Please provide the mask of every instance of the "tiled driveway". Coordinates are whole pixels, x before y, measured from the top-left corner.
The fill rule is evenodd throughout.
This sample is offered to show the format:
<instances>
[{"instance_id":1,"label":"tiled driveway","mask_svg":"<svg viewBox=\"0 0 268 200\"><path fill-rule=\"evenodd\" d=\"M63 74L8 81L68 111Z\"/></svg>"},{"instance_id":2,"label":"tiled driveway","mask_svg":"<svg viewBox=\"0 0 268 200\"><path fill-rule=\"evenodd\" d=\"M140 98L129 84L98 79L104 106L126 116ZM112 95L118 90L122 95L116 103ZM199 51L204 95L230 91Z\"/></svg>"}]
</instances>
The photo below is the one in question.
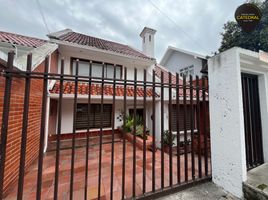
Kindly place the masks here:
<instances>
[{"instance_id":1,"label":"tiled driveway","mask_svg":"<svg viewBox=\"0 0 268 200\"><path fill-rule=\"evenodd\" d=\"M85 171L85 166L86 148L82 146L75 149L75 163L74 186L74 199L84 199ZM55 151L51 151L45 154L44 160L43 171L42 199L53 199L54 189L55 163ZM71 158L71 149L60 150L60 163L59 186L59 199L69 199L70 178ZM99 145L92 145L89 149L89 158L88 162L89 166L88 189L88 199L96 199L97 197L98 187ZM101 199L108 199L110 198L111 144L107 143L102 145L102 164ZM114 199L121 199L122 171L122 154L123 143L119 140L115 143L114 164L114 172L113 195ZM37 170L37 162L30 167L25 177L24 192L24 199L30 200L35 198ZM125 191L126 197L131 197L132 193L132 183L133 151L132 144L126 142L126 168ZM138 195L142 193L143 158L141 150L137 149L136 154L136 194ZM152 190L152 152L147 151L146 170L146 191L148 192ZM160 188L161 173L161 152L159 149L156 153L156 166L155 171L156 189ZM167 154L165 154L165 186L168 186L169 182L169 158ZM173 183L177 184L177 169L176 157L174 155L173 160ZM16 199L17 188L15 186L6 199ZM181 180L184 181L184 156L181 154ZM188 166L189 179L191 179L191 156L189 153L188 158ZM195 162L197 167L197 156ZM198 173L198 169L196 169L196 174Z\"/></svg>"}]
</instances>

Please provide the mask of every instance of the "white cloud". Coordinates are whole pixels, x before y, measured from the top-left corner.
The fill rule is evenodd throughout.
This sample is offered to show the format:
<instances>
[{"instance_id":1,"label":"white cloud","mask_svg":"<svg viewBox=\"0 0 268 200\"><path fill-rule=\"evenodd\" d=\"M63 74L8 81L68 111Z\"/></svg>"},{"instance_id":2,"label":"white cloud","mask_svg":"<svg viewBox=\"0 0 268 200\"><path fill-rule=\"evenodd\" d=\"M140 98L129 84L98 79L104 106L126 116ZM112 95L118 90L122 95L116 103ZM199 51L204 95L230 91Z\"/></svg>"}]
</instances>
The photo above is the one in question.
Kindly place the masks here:
<instances>
[{"instance_id":1,"label":"white cloud","mask_svg":"<svg viewBox=\"0 0 268 200\"><path fill-rule=\"evenodd\" d=\"M70 28L76 31L90 35L119 42L133 46L141 50L141 39L138 35L144 26L148 26L157 30L155 41L156 45L156 56L159 61L167 47L171 45L205 54L217 50L221 41L220 34L223 24L228 20L233 20L234 11L245 0L225 0L227 1L216 0L151 0L158 8L172 19L178 25L176 25L159 12L149 1L139 0L115 0L111 1L107 0L75 1L68 0L62 1L59 0L55 1L39 0L49 28L51 32L57 31L66 28ZM0 23L0 30L14 32L44 38L47 33L35 0L16 0L5 1L1 2Z\"/></svg>"}]
</instances>

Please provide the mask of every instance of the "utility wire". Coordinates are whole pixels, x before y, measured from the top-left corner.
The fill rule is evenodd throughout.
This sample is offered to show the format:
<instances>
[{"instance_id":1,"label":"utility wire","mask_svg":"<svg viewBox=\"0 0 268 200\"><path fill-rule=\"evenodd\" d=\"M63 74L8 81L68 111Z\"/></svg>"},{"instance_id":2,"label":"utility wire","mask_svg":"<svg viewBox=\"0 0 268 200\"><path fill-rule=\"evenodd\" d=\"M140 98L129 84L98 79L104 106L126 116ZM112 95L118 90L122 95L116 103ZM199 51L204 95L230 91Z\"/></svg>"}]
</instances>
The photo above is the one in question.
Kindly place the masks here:
<instances>
[{"instance_id":1,"label":"utility wire","mask_svg":"<svg viewBox=\"0 0 268 200\"><path fill-rule=\"evenodd\" d=\"M41 4L40 4L39 0L36 0L37 6L39 11L42 18L42 20L46 29L48 33L49 35L50 33L45 17L45 16L42 10Z\"/></svg>"},{"instance_id":2,"label":"utility wire","mask_svg":"<svg viewBox=\"0 0 268 200\"><path fill-rule=\"evenodd\" d=\"M149 1L154 8L164 16L171 22L176 25L176 27L188 37L188 40L189 38L191 42L192 40L192 43L199 47L210 55L212 53L208 53L211 51L209 51L200 44L194 39L186 32L171 18L163 11L155 4L150 0Z\"/></svg>"}]
</instances>

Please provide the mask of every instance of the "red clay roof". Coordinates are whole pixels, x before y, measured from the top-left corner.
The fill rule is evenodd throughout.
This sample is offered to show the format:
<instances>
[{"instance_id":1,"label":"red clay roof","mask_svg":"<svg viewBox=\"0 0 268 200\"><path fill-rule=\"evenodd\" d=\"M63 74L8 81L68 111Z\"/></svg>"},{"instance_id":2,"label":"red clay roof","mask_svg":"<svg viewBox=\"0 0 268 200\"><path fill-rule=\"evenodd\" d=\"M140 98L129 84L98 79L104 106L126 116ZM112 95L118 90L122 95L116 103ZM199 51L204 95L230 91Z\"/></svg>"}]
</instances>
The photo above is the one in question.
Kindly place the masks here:
<instances>
[{"instance_id":1,"label":"red clay roof","mask_svg":"<svg viewBox=\"0 0 268 200\"><path fill-rule=\"evenodd\" d=\"M74 94L75 88L75 82L65 81L63 85L63 88L64 94ZM79 83L78 86L78 94L83 95L87 95L88 93L89 86L88 83ZM101 88L100 84L92 84L91 87L91 95L101 95ZM113 94L113 86L111 85L107 85L107 83L104 87L104 95L107 96L112 96ZM52 89L51 91L50 89L50 93L55 94L59 94L60 89L60 85L59 81L57 81ZM116 96L124 96L124 87L122 86L116 86ZM126 89L128 98L129 97L134 97L134 87L128 86ZM144 95L144 91L141 87L137 87L137 97L143 97ZM153 96L153 92L152 89L147 89L146 93L146 97L151 97ZM158 97L160 96L156 94L157 98Z\"/></svg>"},{"instance_id":2,"label":"red clay roof","mask_svg":"<svg viewBox=\"0 0 268 200\"><path fill-rule=\"evenodd\" d=\"M61 41L67 41L65 42L75 43L80 45L84 45L94 47L99 49L104 50L110 51L126 55L131 56L137 57L145 59L151 59L142 53L130 47L130 46L114 42L98 38L71 31L56 37L50 37L56 39L57 39Z\"/></svg>"},{"instance_id":3,"label":"red clay roof","mask_svg":"<svg viewBox=\"0 0 268 200\"><path fill-rule=\"evenodd\" d=\"M29 47L35 48L41 46L45 43L46 43L46 40L35 38L27 36L25 36L17 34L11 33L0 31L0 42L4 42L17 45Z\"/></svg>"}]
</instances>

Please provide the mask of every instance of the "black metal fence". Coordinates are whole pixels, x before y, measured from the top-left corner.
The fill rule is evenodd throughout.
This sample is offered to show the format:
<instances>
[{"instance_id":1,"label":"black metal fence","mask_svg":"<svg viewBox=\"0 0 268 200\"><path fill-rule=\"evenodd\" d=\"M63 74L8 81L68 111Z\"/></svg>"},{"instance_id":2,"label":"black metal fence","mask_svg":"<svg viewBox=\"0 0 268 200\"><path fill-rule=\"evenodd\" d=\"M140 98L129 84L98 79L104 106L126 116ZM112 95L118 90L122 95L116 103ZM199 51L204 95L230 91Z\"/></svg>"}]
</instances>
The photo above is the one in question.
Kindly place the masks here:
<instances>
[{"instance_id":1,"label":"black metal fence","mask_svg":"<svg viewBox=\"0 0 268 200\"><path fill-rule=\"evenodd\" d=\"M39 79L43 81L43 94L40 131L39 152L38 156L36 186L33 198L41 199L42 195L43 172L44 158L49 155L44 154L45 130L48 94L47 90L49 81L54 80L59 81L58 108L56 138L56 149L53 157L55 161L51 167L54 167L53 198L58 200L59 194L59 185L61 169L61 152L66 151L61 149L61 131L63 124L62 113L63 109L62 102L64 98L64 81L74 82L73 107L73 128L71 141L69 188L66 188L69 199L74 199L75 186L75 158L77 153L76 142L77 105L79 97L78 92L78 87L81 82L88 84L87 97L88 124L89 124L92 102L91 88L93 84L100 84L100 113L103 120L103 108L106 97L104 90L106 85L112 85L112 107L111 140L109 144L104 144L103 139L103 121L100 120L98 149L93 150L98 153L97 183L93 183L97 186L97 198L100 199L103 195L102 183L104 170L103 166L103 150L109 145L111 149L109 165L110 172L109 179L110 184L108 193L110 199L118 199L114 197L115 169L116 164L121 175L116 175L120 186L115 190L120 192L120 199L135 198L150 198L179 190L187 186L204 181L210 180L211 176L210 157L210 143L208 115L208 92L205 78L193 80L192 75L187 82L185 75L183 79L178 75L168 74L168 81L165 81L163 70L160 77L156 77L156 72L153 70L152 81L146 80L148 71L144 70L144 80L137 80L137 69L134 70L134 80L127 80L127 68L124 69L124 79L104 78L103 72L101 78L91 76L90 69L87 77L78 75L79 67L76 61L76 75L64 74L64 60L61 61L61 74L48 73L49 59L46 58L44 72L31 71L31 55L28 56L27 71L20 71L13 68L13 57L10 53L7 67L2 71L2 75L5 79L5 89L2 118L1 141L0 188L0 199L4 198L3 191L6 157L10 103L10 96L12 92L12 79L16 77L25 80L25 89L23 119L23 127L21 131L21 139L19 171L16 194L17 199L22 199L27 186L23 184L26 176L25 162L27 139L29 100L31 80ZM84 166L83 175L84 173L83 198L90 199L91 193L89 180L90 180L91 151L90 142L91 138L90 134L85 134L86 145L81 148L85 148ZM123 101L123 120L120 144L115 143L115 106L117 99L116 90L121 85L124 89ZM126 137L127 107L129 100L133 106L133 123L131 131L132 137L131 141ZM137 135L138 129L137 102L142 103L143 114L142 121L142 135ZM150 135L152 139L150 149L147 148L147 127L148 121L147 112L149 106L152 110ZM115 157L115 151L122 147L119 165ZM127 93L127 87L132 87L134 96L130 99ZM172 119L176 121L176 130L172 130ZM143 91L142 100L137 95L139 89ZM176 118L172 118L172 111L176 108ZM131 172L125 167L129 165L131 161L132 168ZM142 139L142 148L138 147L138 141ZM168 120L165 116L164 112L168 112ZM160 142L156 139L159 132ZM152 95L148 95L147 90L151 91ZM143 175L137 178L138 172ZM89 125L86 132L90 133ZM166 104L169 109L165 110ZM132 185L128 182L130 178ZM88 67L91 69L91 62ZM164 126L167 121L167 128ZM156 107L157 103L161 107ZM131 186L131 194L129 191Z\"/></svg>"}]
</instances>

